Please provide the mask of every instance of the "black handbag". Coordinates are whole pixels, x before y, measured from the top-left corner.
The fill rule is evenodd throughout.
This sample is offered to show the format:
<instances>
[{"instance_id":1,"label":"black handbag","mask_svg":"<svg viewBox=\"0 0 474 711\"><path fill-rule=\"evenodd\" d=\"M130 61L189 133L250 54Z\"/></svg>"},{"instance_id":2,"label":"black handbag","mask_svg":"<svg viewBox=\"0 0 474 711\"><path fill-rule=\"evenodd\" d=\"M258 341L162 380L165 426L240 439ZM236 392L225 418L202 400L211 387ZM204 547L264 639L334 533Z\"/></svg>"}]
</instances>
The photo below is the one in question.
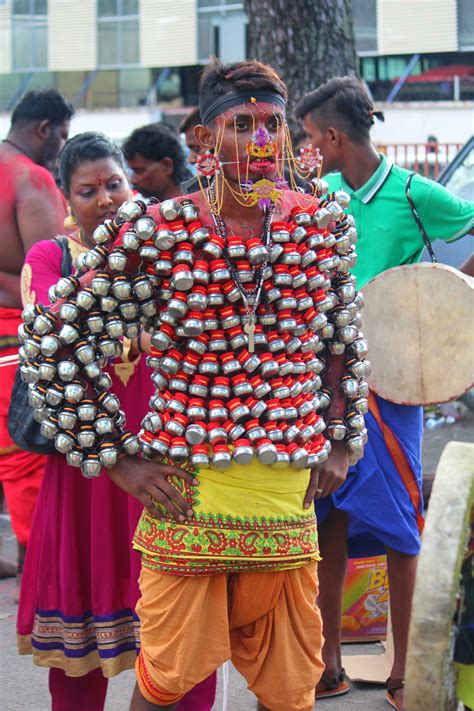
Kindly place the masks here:
<instances>
[{"instance_id":1,"label":"black handbag","mask_svg":"<svg viewBox=\"0 0 474 711\"><path fill-rule=\"evenodd\" d=\"M43 436L40 429L41 425L34 418L34 411L28 402L28 384L23 381L20 374L19 366L16 371L8 413L8 431L13 441L20 449L37 454L51 454L55 452L54 441ZM68 245L67 237L59 236L54 240L62 249L61 276L70 276L72 269L72 260Z\"/></svg>"}]
</instances>

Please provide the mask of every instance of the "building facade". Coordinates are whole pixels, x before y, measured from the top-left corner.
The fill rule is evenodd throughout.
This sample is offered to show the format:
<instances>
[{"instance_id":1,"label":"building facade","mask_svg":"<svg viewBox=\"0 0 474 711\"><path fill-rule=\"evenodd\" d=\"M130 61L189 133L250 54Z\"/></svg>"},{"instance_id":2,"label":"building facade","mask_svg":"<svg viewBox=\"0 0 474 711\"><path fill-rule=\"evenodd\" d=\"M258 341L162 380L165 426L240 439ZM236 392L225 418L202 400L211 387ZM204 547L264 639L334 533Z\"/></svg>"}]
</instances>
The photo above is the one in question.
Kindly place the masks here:
<instances>
[{"instance_id":1,"label":"building facade","mask_svg":"<svg viewBox=\"0 0 474 711\"><path fill-rule=\"evenodd\" d=\"M0 0L0 110L10 110L16 101L26 90L43 86L54 86L73 100L76 106L92 108L132 106L161 102L195 104L198 71L212 53L226 62L247 57L247 20L242 2L227 0L79 0ZM474 56L474 0L352 0L356 43L361 63L361 71L379 101L387 97L396 78L402 75L411 59L411 76L421 75L429 69L455 64L462 66L472 64ZM425 87L425 95L417 98L453 98L446 95L432 97Z\"/></svg>"}]
</instances>

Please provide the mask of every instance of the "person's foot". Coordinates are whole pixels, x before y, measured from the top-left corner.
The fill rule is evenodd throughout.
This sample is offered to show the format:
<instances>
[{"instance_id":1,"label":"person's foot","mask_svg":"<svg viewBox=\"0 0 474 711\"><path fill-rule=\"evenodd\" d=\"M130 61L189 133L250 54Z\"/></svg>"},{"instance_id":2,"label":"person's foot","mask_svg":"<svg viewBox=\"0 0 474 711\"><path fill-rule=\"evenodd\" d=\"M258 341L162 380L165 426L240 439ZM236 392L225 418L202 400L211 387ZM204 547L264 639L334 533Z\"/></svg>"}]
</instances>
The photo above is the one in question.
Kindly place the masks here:
<instances>
[{"instance_id":1,"label":"person's foot","mask_svg":"<svg viewBox=\"0 0 474 711\"><path fill-rule=\"evenodd\" d=\"M344 668L339 671L335 671L325 670L315 690L315 696L316 700L321 700L325 698L330 698L347 694L350 690L350 685L346 678Z\"/></svg>"},{"instance_id":2,"label":"person's foot","mask_svg":"<svg viewBox=\"0 0 474 711\"><path fill-rule=\"evenodd\" d=\"M11 563L0 557L0 579L15 577L17 573L17 567L15 564Z\"/></svg>"},{"instance_id":3,"label":"person's foot","mask_svg":"<svg viewBox=\"0 0 474 711\"><path fill-rule=\"evenodd\" d=\"M397 711L405 711L404 700L404 679L390 677L386 683L387 688L386 699L387 702L391 707Z\"/></svg>"}]
</instances>

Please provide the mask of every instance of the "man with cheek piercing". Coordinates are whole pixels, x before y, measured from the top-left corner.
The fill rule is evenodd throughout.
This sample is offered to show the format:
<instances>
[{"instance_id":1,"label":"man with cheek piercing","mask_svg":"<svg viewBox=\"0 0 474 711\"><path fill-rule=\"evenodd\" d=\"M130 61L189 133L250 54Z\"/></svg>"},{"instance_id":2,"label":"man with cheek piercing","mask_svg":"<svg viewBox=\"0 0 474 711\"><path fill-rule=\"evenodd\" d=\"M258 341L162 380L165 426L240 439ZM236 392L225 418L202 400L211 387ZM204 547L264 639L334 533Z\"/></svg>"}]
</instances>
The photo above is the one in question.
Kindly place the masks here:
<instances>
[{"instance_id":1,"label":"man with cheek piercing","mask_svg":"<svg viewBox=\"0 0 474 711\"><path fill-rule=\"evenodd\" d=\"M305 164L294 158L285 117L287 90L274 69L255 60L225 65L214 59L203 72L200 99L201 125L194 130L203 150L196 163L200 191L157 204L125 203L112 222L94 236L98 246L85 255L81 282L57 284L82 304L89 301L87 284L95 264L105 265L107 278L121 290L124 276L111 273L118 259L133 276L134 292L128 298L140 307L142 330L136 346L147 352L155 391L137 437L133 439L120 416L107 456L111 477L133 477L141 467L155 477L154 490L138 524L133 543L142 556L138 613L141 626L141 647L136 666L137 682L131 703L131 710L174 709L184 694L230 659L247 681L261 708L273 711L312 711L314 691L323 671L321 618L316 606L318 546L313 500L318 491L334 492L343 484L350 464L362 456L366 434L363 417L367 346L358 329L360 300L348 270L354 263L353 229L343 213L349 197L343 190L323 197L317 179L313 195L292 190L298 181L312 174L317 156L306 156ZM73 458L86 476L99 475L103 443L96 450L78 448ZM348 399L359 407L346 417ZM98 400L92 384L87 386L90 398ZM324 481L320 481L320 468L324 462Z\"/></svg>"}]
</instances>

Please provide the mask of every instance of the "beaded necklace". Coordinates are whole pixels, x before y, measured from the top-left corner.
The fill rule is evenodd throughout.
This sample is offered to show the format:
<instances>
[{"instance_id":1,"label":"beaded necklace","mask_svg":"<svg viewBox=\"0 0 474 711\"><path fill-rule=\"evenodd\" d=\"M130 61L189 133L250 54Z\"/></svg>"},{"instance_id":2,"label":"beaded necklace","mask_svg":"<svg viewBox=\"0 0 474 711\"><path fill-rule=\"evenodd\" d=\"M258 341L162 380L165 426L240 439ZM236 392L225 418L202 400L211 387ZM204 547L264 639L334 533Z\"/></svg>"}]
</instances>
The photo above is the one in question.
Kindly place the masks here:
<instances>
[{"instance_id":1,"label":"beaded necklace","mask_svg":"<svg viewBox=\"0 0 474 711\"><path fill-rule=\"evenodd\" d=\"M255 289L251 292L246 291L237 271L234 267L227 251L228 241L227 229L224 221L220 213L216 215L211 209L211 212L217 233L224 242L224 258L232 278L240 293L247 313L247 319L243 327L244 331L248 336L248 349L250 353L255 353L255 341L256 313L260 304L262 296L263 283L265 278L265 270L268 265L271 246L271 223L275 208L274 203L265 210L265 216L263 226L263 243L268 255L260 266L260 268L255 270L257 276ZM211 181L208 189L210 196L210 201L215 202L214 181Z\"/></svg>"}]
</instances>

